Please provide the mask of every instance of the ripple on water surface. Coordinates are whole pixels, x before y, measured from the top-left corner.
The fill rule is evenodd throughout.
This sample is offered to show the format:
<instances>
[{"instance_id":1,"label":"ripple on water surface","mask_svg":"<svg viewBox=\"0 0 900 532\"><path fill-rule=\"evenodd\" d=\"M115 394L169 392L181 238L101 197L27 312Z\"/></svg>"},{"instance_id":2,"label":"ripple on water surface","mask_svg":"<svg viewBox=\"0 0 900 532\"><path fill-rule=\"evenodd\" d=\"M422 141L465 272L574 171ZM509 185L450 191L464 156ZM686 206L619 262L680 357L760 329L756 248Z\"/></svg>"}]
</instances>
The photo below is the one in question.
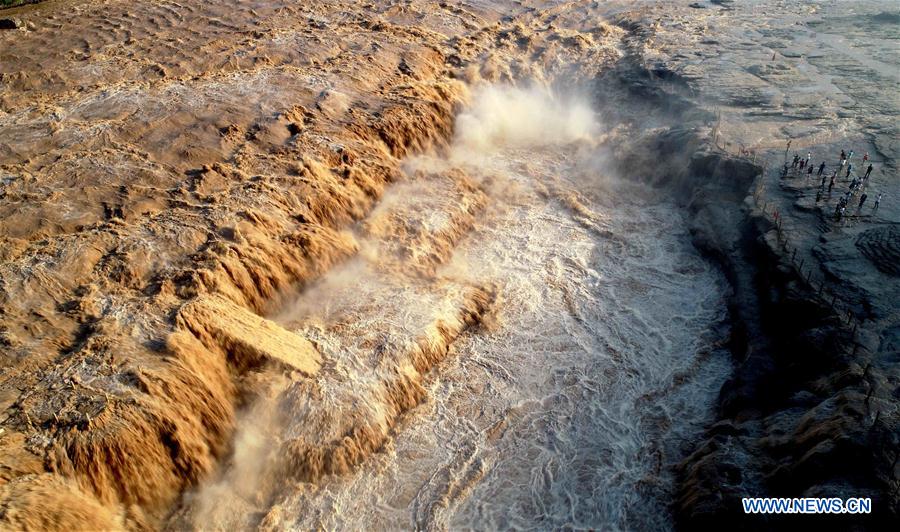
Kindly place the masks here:
<instances>
[{"instance_id":1,"label":"ripple on water surface","mask_svg":"<svg viewBox=\"0 0 900 532\"><path fill-rule=\"evenodd\" d=\"M719 272L694 251L677 206L643 199L639 191L626 185L596 186L564 177L567 170L564 161L507 151L494 162L512 191L503 208L489 210L459 249L443 275L454 279L491 280L500 295L494 326L465 334L454 344L454 352L431 374L429 399L398 424L387 446L350 475L328 478L318 486L302 485L279 505L278 517L298 527L403 528L539 528L558 527L669 528L668 509L673 483L669 466L683 457L693 439L710 419L716 395L730 368L729 355L719 345L726 335L725 283ZM399 303L394 290L381 294L386 310Z\"/></svg>"}]
</instances>

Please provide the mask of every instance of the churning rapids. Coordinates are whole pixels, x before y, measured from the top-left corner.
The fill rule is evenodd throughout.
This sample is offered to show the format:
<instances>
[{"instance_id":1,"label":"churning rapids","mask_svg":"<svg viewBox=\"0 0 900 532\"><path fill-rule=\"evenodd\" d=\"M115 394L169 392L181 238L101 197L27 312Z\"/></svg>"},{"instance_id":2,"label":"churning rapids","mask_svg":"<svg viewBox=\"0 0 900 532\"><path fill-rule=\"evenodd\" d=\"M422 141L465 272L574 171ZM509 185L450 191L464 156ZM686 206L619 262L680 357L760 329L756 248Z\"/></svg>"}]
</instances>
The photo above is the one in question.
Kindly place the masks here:
<instances>
[{"instance_id":1,"label":"churning rapids","mask_svg":"<svg viewBox=\"0 0 900 532\"><path fill-rule=\"evenodd\" d=\"M497 528L668 528L673 475L670 467L688 452L690 442L711 418L715 397L731 366L722 344L727 335L724 277L694 250L677 206L630 180L606 176L598 146L585 137L597 134L589 110L574 103L561 103L536 91L491 89L458 121L456 141L448 157L410 160L408 180L394 186L371 216L358 227L362 255L328 274L273 317L312 341L329 362L303 395L317 398L294 402L287 422L273 428L267 407L253 407L239 430L231 474L200 492L201 522L228 525L231 517L263 511L266 524L300 529ZM379 449L346 474L325 476L314 483L294 483L261 509L246 501L264 480L253 478L273 438L316 447L315 427L327 427L339 419L367 420L368 425L393 425L383 404L390 372L373 368L404 366L404 361L383 362L409 346L434 321L458 311L472 289L497 295L481 326L458 331L449 354L427 372L425 400L400 417ZM438 248L435 235L458 235L457 225L472 225L430 279L381 260L396 235L382 235L380 220L402 215L417 250Z\"/></svg>"},{"instance_id":2,"label":"churning rapids","mask_svg":"<svg viewBox=\"0 0 900 532\"><path fill-rule=\"evenodd\" d=\"M896 203L888 190L896 173L896 2L696 2L547 0L374 1L80 0L44 2L2 11L0 35L0 530L377 530L557 529L644 530L755 526L736 501L747 495L866 496L892 517L897 506L896 309ZM774 169L788 140L793 150L833 164L841 149L855 149L875 163L868 204L839 223L830 219L836 198L818 198L811 178L779 179ZM753 162L727 153L735 147L753 150Z\"/></svg>"}]
</instances>

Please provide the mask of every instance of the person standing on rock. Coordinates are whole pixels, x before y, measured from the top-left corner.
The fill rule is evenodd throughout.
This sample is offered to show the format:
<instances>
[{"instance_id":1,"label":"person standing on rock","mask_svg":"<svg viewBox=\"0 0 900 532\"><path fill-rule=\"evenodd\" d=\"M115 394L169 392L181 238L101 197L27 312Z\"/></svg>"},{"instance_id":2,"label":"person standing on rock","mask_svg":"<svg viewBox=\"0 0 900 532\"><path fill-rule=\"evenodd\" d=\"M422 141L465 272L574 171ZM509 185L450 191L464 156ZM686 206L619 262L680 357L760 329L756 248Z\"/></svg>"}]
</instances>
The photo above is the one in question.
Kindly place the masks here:
<instances>
[{"instance_id":1,"label":"person standing on rock","mask_svg":"<svg viewBox=\"0 0 900 532\"><path fill-rule=\"evenodd\" d=\"M845 165L847 161L846 162L846 158L842 157L840 161L839 169L840 168L842 169Z\"/></svg>"},{"instance_id":2,"label":"person standing on rock","mask_svg":"<svg viewBox=\"0 0 900 532\"><path fill-rule=\"evenodd\" d=\"M860 198L858 205L858 211L861 210L867 198L867 193L863 192Z\"/></svg>"},{"instance_id":3,"label":"person standing on rock","mask_svg":"<svg viewBox=\"0 0 900 532\"><path fill-rule=\"evenodd\" d=\"M828 189L829 194L831 193L835 183L835 179L837 174L837 170L831 177Z\"/></svg>"},{"instance_id":4,"label":"person standing on rock","mask_svg":"<svg viewBox=\"0 0 900 532\"><path fill-rule=\"evenodd\" d=\"M854 153L853 149L852 151L851 149L847 157L847 161L849 164L851 160Z\"/></svg>"},{"instance_id":5,"label":"person standing on rock","mask_svg":"<svg viewBox=\"0 0 900 532\"><path fill-rule=\"evenodd\" d=\"M825 175L820 172L820 174L822 177L820 188L823 189L825 188L825 184L827 179L827 175Z\"/></svg>"},{"instance_id":6,"label":"person standing on rock","mask_svg":"<svg viewBox=\"0 0 900 532\"><path fill-rule=\"evenodd\" d=\"M821 177L824 173L825 167L826 167L826 163L823 161L820 165L817 175ZM823 180L823 184L824 186L824 182Z\"/></svg>"},{"instance_id":7,"label":"person standing on rock","mask_svg":"<svg viewBox=\"0 0 900 532\"><path fill-rule=\"evenodd\" d=\"M811 152L808 152L806 160L804 166L808 167L810 163L811 159Z\"/></svg>"},{"instance_id":8,"label":"person standing on rock","mask_svg":"<svg viewBox=\"0 0 900 532\"><path fill-rule=\"evenodd\" d=\"M795 155L792 162L792 168L796 168L797 167L800 160L799 155L795 153Z\"/></svg>"},{"instance_id":9,"label":"person standing on rock","mask_svg":"<svg viewBox=\"0 0 900 532\"><path fill-rule=\"evenodd\" d=\"M849 177L852 170L852 164L848 164L847 171L845 177L845 179Z\"/></svg>"},{"instance_id":10,"label":"person standing on rock","mask_svg":"<svg viewBox=\"0 0 900 532\"><path fill-rule=\"evenodd\" d=\"M883 193L879 193L874 203L873 209L873 213L878 210L881 200L883 196Z\"/></svg>"},{"instance_id":11,"label":"person standing on rock","mask_svg":"<svg viewBox=\"0 0 900 532\"><path fill-rule=\"evenodd\" d=\"M865 174L864 179L868 179L873 169L873 165L871 164L869 164Z\"/></svg>"}]
</instances>

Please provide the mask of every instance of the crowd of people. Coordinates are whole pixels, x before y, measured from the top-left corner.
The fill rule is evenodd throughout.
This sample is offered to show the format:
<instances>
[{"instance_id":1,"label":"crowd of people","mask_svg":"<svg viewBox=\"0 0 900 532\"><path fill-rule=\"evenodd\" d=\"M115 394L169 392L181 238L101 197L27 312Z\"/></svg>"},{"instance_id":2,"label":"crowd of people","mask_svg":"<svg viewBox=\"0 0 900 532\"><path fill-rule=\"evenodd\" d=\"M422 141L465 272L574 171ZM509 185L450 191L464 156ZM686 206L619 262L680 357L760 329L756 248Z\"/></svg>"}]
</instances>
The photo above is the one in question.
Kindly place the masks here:
<instances>
[{"instance_id":1,"label":"crowd of people","mask_svg":"<svg viewBox=\"0 0 900 532\"><path fill-rule=\"evenodd\" d=\"M841 150L839 162L829 177L826 171L828 164L823 160L818 166L816 177L822 177L816 199L818 204L826 190L826 182L828 182L827 193L830 197L836 181L843 172L843 180L850 180L848 188L839 199L835 209L834 216L836 221L842 220L846 214L847 209L856 194L859 194L856 212L860 214L868 198L867 189L874 167L869 160L868 151L863 155L861 166L866 169L862 176L854 173L854 167L852 162L854 151ZM792 161L784 165L782 177L787 177L790 171L801 177L804 173L811 178L815 169L812 163L812 153L808 152L805 158L795 153ZM872 213L877 212L884 194L879 193L872 206Z\"/></svg>"}]
</instances>

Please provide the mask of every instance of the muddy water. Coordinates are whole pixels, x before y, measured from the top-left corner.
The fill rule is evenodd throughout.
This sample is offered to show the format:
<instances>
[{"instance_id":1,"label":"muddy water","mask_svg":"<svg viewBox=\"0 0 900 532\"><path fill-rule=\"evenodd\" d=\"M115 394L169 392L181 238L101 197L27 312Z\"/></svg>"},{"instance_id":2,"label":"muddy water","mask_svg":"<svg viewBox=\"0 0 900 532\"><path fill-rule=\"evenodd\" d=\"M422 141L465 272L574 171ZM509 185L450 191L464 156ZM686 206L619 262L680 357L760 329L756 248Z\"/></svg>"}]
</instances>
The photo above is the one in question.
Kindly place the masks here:
<instances>
[{"instance_id":1,"label":"muddy water","mask_svg":"<svg viewBox=\"0 0 900 532\"><path fill-rule=\"evenodd\" d=\"M711 417L711 405L730 368L727 353L717 345L725 336L724 278L692 248L679 209L663 200L649 199L640 186L604 177L602 170L574 168L574 150L501 150L482 162L475 172L492 201L434 282L372 280L371 268L348 267L306 294L279 319L315 341L326 357L339 357L353 375L344 388L365 389L365 376L353 368L354 351L371 335L396 335L424 320L422 308L434 308L457 286L493 284L499 295L492 324L466 333L456 341L450 355L428 375L428 399L401 419L384 448L350 474L295 485L273 508L265 523L302 529L493 528L547 529L553 527L667 528L673 478L669 466L684 455L692 438ZM385 202L429 203L441 190L414 178L390 191ZM347 390L336 408L352 408ZM438 226L443 215L438 211L426 215Z\"/></svg>"}]
</instances>

